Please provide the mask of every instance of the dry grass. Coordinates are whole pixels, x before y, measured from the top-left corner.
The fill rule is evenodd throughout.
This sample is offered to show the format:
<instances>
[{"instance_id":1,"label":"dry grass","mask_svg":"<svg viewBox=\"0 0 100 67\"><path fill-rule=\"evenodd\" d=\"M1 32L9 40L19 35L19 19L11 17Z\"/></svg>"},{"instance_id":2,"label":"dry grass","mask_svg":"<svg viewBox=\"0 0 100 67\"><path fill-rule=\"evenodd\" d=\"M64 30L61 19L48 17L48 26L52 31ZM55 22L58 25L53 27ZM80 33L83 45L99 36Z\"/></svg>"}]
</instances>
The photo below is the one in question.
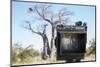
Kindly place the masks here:
<instances>
[{"instance_id":1,"label":"dry grass","mask_svg":"<svg viewBox=\"0 0 100 67\"><path fill-rule=\"evenodd\" d=\"M49 58L46 60L42 60L40 56L39 56L37 57L36 57L32 59L28 62L22 62L12 64L14 65L23 65L36 64L42 64L53 63L57 63L66 62L64 61L58 61L57 62L56 57Z\"/></svg>"},{"instance_id":2,"label":"dry grass","mask_svg":"<svg viewBox=\"0 0 100 67\"><path fill-rule=\"evenodd\" d=\"M92 54L88 56L84 56L86 57L80 61L95 61L96 59L95 60L95 55L92 55Z\"/></svg>"},{"instance_id":3,"label":"dry grass","mask_svg":"<svg viewBox=\"0 0 100 67\"><path fill-rule=\"evenodd\" d=\"M46 60L42 60L40 56L39 56L37 57L36 57L30 60L29 62L25 62L15 63L12 65L24 65L37 64L41 64L54 63L59 63L64 62L66 61L58 61L57 62L56 57L49 58ZM95 59L95 55L91 55L89 56L85 56L85 58L80 61L94 61Z\"/></svg>"}]
</instances>

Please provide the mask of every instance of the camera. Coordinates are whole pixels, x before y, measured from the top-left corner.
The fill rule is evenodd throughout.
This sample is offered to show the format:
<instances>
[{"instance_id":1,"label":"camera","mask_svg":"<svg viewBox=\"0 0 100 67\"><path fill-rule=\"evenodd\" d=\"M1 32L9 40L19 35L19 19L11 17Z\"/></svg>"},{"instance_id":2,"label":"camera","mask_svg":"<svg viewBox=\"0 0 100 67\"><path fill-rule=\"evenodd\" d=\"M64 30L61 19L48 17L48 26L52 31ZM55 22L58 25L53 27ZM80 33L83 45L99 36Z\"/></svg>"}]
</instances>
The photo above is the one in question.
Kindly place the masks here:
<instances>
[{"instance_id":1,"label":"camera","mask_svg":"<svg viewBox=\"0 0 100 67\"><path fill-rule=\"evenodd\" d=\"M65 60L67 62L74 62L75 61L76 62L82 60L80 59L84 59L84 57L86 50L87 35L87 26L85 25L58 25L57 28L57 36L55 40L56 40L55 43L55 45L57 49L57 60Z\"/></svg>"}]
</instances>

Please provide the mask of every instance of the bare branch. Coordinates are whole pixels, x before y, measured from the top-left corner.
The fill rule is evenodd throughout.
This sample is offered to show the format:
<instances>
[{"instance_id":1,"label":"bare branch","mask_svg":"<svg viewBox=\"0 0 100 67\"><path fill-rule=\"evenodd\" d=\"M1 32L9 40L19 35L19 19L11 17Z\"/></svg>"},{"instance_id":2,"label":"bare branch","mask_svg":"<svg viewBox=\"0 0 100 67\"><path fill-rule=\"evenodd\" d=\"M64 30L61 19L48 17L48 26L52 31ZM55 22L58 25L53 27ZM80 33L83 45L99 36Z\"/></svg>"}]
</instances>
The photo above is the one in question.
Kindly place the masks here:
<instances>
[{"instance_id":1,"label":"bare branch","mask_svg":"<svg viewBox=\"0 0 100 67\"><path fill-rule=\"evenodd\" d=\"M50 9L52 6L51 5L47 5L43 4L42 5L40 4L36 4L36 6L35 4L33 8L29 8L30 11L35 11L39 17L35 19L39 20L37 19L41 20L41 19L48 22L53 26L53 24L56 24L64 22L68 20L68 16L73 14L72 13L72 12L69 11L65 8L63 8L57 11L59 12L56 14L55 13L53 14L54 13L50 11Z\"/></svg>"},{"instance_id":2,"label":"bare branch","mask_svg":"<svg viewBox=\"0 0 100 67\"><path fill-rule=\"evenodd\" d=\"M46 26L49 26L46 24L44 25L43 34L45 34L46 28Z\"/></svg>"},{"instance_id":3,"label":"bare branch","mask_svg":"<svg viewBox=\"0 0 100 67\"><path fill-rule=\"evenodd\" d=\"M53 6L49 5L44 9L46 10L51 7Z\"/></svg>"},{"instance_id":4,"label":"bare branch","mask_svg":"<svg viewBox=\"0 0 100 67\"><path fill-rule=\"evenodd\" d=\"M42 34L41 32L37 32L33 30L30 22L28 21L27 22L26 20L27 26L23 26L23 28L24 28L31 31L33 33L35 33L39 35L43 35Z\"/></svg>"},{"instance_id":5,"label":"bare branch","mask_svg":"<svg viewBox=\"0 0 100 67\"><path fill-rule=\"evenodd\" d=\"M37 14L44 20L50 23L51 24L52 24L52 20L51 22L52 19L48 19L46 16L47 8L48 10L51 6L50 5L46 7L40 8L38 7L40 6L35 5L34 8Z\"/></svg>"},{"instance_id":6,"label":"bare branch","mask_svg":"<svg viewBox=\"0 0 100 67\"><path fill-rule=\"evenodd\" d=\"M54 22L55 25L62 24L64 23L62 22L65 22L70 18L67 16L72 15L72 12L68 11L66 11L68 10L64 8L60 10L59 11L57 14L58 19Z\"/></svg>"}]
</instances>

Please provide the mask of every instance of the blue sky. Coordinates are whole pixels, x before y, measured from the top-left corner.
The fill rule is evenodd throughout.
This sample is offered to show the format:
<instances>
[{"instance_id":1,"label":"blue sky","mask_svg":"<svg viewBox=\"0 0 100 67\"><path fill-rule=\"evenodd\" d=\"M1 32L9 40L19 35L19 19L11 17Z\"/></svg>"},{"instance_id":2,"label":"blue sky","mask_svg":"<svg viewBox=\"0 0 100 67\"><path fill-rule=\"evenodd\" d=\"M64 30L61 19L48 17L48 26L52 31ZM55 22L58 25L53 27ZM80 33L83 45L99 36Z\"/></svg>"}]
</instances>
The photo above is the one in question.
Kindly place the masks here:
<instances>
[{"instance_id":1,"label":"blue sky","mask_svg":"<svg viewBox=\"0 0 100 67\"><path fill-rule=\"evenodd\" d=\"M33 34L33 33L23 28L22 29L22 25L23 25L25 20L30 20L34 22L35 21L34 19L34 15L28 13L28 8L34 6L35 3L25 2L19 2L13 1L12 4L12 43L19 43L23 44L24 47L29 46L27 45L33 44L34 48L38 49L40 51L42 47L42 40L41 36L37 35L38 34ZM92 38L95 38L95 7L93 6L83 6L75 5L71 5L65 4L67 5L59 4L52 4L50 5L54 5L53 6L52 10L56 11L60 9L61 8L66 8L70 11L74 13L71 17L70 15L69 23L71 24L75 24L73 23L80 20L82 20L80 21L87 22L87 27L88 25L87 32L87 39L88 43ZM51 32L50 26L50 24L47 28L47 35L50 41ZM34 25L35 27L34 29L36 30L36 26L39 24L37 23L41 23L37 21Z\"/></svg>"}]
</instances>

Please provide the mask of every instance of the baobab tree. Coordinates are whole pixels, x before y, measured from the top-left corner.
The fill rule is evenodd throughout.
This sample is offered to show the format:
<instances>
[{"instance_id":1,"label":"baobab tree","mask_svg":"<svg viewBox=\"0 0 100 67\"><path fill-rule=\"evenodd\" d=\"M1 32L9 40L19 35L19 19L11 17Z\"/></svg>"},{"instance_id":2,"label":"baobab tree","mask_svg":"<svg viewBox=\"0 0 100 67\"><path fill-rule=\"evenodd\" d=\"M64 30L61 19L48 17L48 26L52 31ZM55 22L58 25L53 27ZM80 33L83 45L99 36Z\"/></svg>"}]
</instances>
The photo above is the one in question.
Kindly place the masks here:
<instances>
[{"instance_id":1,"label":"baobab tree","mask_svg":"<svg viewBox=\"0 0 100 67\"><path fill-rule=\"evenodd\" d=\"M54 49L55 45L56 31L57 25L63 24L68 22L69 16L69 15L73 15L71 14L73 13L64 8L59 9L56 11L52 10L54 9L52 5L44 4L35 4L37 5L33 5L33 7L28 8L30 14L31 12L32 14L37 16L33 17L36 19L34 20L38 20L42 22L43 21L48 22L51 26L52 27L51 32L52 30L51 39L51 52L54 52L53 51L53 47ZM51 53L51 54L52 54L53 53Z\"/></svg>"},{"instance_id":2,"label":"baobab tree","mask_svg":"<svg viewBox=\"0 0 100 67\"><path fill-rule=\"evenodd\" d=\"M43 27L41 26L42 27L42 31L35 31L32 26L32 25L29 21L25 21L25 23L28 25L22 26L26 29L29 30L33 33L37 34L41 36L43 40L43 46L42 59L45 60L49 57L47 56L50 56L51 51L49 46L49 42L46 34L46 28L47 24L43 25ZM39 27L38 26L38 28L39 28Z\"/></svg>"}]
</instances>

